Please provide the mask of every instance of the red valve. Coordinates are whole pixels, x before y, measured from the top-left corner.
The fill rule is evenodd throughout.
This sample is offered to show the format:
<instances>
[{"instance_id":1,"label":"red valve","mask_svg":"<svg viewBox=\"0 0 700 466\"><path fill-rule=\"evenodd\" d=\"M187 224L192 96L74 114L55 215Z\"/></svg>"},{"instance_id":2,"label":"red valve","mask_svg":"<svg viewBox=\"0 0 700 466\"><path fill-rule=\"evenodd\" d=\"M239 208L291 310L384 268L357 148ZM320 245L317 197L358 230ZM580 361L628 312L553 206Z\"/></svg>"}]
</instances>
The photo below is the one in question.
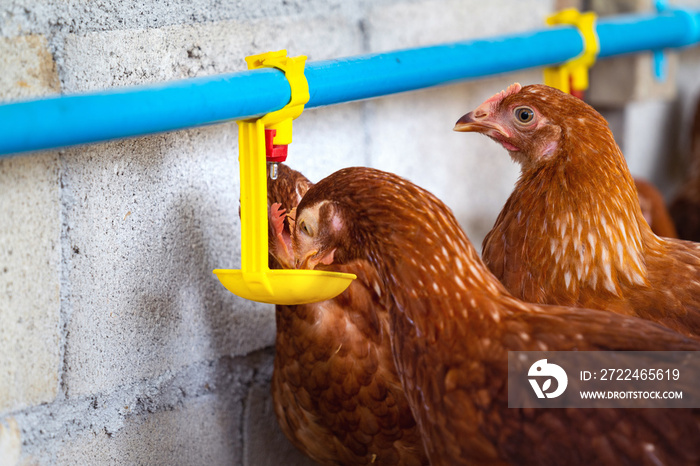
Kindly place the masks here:
<instances>
[{"instance_id":1,"label":"red valve","mask_svg":"<svg viewBox=\"0 0 700 466\"><path fill-rule=\"evenodd\" d=\"M286 162L288 145L276 145L272 142L276 134L276 129L265 129L266 157L267 162L275 163Z\"/></svg>"},{"instance_id":2,"label":"red valve","mask_svg":"<svg viewBox=\"0 0 700 466\"><path fill-rule=\"evenodd\" d=\"M577 98L581 100L584 100L585 95L585 91L583 90L575 90L573 86L573 76L572 74L569 78L570 84L570 94Z\"/></svg>"}]
</instances>

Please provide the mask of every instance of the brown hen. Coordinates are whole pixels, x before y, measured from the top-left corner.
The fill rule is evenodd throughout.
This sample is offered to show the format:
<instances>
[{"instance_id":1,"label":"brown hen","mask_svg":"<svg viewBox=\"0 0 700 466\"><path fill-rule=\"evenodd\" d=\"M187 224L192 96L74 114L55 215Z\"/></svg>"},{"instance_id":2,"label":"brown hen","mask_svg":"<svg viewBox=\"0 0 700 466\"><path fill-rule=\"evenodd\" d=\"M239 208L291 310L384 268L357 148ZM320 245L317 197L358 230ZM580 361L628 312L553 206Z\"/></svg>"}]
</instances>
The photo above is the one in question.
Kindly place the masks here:
<instances>
[{"instance_id":1,"label":"brown hen","mask_svg":"<svg viewBox=\"0 0 700 466\"><path fill-rule=\"evenodd\" d=\"M670 206L670 212L674 222L680 238L696 242L700 242L700 97L696 104L695 114L690 137L690 152L691 156L690 173L688 178L681 187Z\"/></svg>"},{"instance_id":2,"label":"brown hen","mask_svg":"<svg viewBox=\"0 0 700 466\"><path fill-rule=\"evenodd\" d=\"M483 259L489 268L511 293L524 301L602 309L652 320L689 335L700 335L700 244L657 237L651 230L641 211L635 186L623 156L602 116L583 101L548 86L514 84L460 119L454 130L480 132L500 143L521 166L521 176L491 231L484 240Z\"/></svg>"},{"instance_id":3,"label":"brown hen","mask_svg":"<svg viewBox=\"0 0 700 466\"><path fill-rule=\"evenodd\" d=\"M402 383L422 432L432 465L531 464L535 465L644 464L697 464L700 459L700 411L685 409L508 409L507 394L507 353L512 350L700 350L700 342L642 319L594 310L527 304L515 299L486 268L448 208L430 193L395 175L367 168L350 168L334 173L311 188L299 205L293 239L294 251L301 266L333 256L333 263L323 269L352 270L356 261L368 261L378 272L382 300L389 307L393 350Z\"/></svg>"},{"instance_id":4,"label":"brown hen","mask_svg":"<svg viewBox=\"0 0 700 466\"><path fill-rule=\"evenodd\" d=\"M375 270L367 262L356 261L344 267L359 276L346 291L335 299L319 303L294 306L276 306L277 335L272 388L275 411L283 432L297 448L319 463L350 465L372 464L381 465L421 465L427 462L420 435L399 381L391 353L388 329L388 314L382 303ZM292 211L311 184L303 175L282 164L277 180L268 180L268 202L271 206L270 263L277 267L291 263L288 255L289 225L283 214L284 210Z\"/></svg>"}]
</instances>

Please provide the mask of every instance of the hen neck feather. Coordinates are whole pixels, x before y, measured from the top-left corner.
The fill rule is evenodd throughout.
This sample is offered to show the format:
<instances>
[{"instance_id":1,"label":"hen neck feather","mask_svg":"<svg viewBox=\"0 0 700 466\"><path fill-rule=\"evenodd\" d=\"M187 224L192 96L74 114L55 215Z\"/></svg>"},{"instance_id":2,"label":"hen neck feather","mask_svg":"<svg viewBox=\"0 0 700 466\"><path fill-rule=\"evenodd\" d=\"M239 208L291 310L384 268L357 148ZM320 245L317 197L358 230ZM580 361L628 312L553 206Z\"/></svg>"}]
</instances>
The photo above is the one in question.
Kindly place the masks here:
<instances>
[{"instance_id":1,"label":"hen neck feather","mask_svg":"<svg viewBox=\"0 0 700 466\"><path fill-rule=\"evenodd\" d=\"M587 119L585 124L570 124L554 157L535 167L524 170L512 196L511 214L515 215L516 231L520 240L524 257L544 274L543 280L558 281L571 293L577 294L584 289L603 290L619 295L621 285L647 285L646 251L658 242L642 215L635 186L622 154L602 116L599 121Z\"/></svg>"},{"instance_id":2,"label":"hen neck feather","mask_svg":"<svg viewBox=\"0 0 700 466\"><path fill-rule=\"evenodd\" d=\"M358 217L358 223L366 223L361 229L371 229L371 233L358 241L365 243L367 257L380 272L385 285L398 308L413 324L418 336L434 337L455 318L466 318L470 312L473 319L489 318L497 321L501 318L493 306L482 306L486 300L492 301L509 295L505 288L488 270L449 209L433 195L424 190L405 185L391 197L402 200L398 209L396 203L365 203L362 212Z\"/></svg>"}]
</instances>

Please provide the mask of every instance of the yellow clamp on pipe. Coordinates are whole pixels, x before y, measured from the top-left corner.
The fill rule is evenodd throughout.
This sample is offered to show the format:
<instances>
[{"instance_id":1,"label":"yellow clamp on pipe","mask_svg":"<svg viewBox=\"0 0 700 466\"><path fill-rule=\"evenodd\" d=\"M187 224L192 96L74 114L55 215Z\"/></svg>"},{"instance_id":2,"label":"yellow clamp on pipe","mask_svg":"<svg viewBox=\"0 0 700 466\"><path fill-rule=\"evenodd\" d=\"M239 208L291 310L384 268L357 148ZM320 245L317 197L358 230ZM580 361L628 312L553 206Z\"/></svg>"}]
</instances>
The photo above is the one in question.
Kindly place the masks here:
<instances>
[{"instance_id":1,"label":"yellow clamp on pipe","mask_svg":"<svg viewBox=\"0 0 700 466\"><path fill-rule=\"evenodd\" d=\"M583 52L578 56L558 66L544 68L544 83L549 86L557 88L565 92L570 93L572 89L576 91L584 91L589 87L588 71L595 61L600 49L599 41L595 26L597 15L593 12L580 13L576 8L571 8L559 12L547 18L547 24L551 26L556 25L572 25L576 27L583 38L584 46Z\"/></svg>"},{"instance_id":2,"label":"yellow clamp on pipe","mask_svg":"<svg viewBox=\"0 0 700 466\"><path fill-rule=\"evenodd\" d=\"M249 70L267 67L277 68L283 71L290 85L291 91L291 97L289 102L284 108L267 114L260 119L266 128L278 130L273 140L275 145L289 145L292 141L292 120L298 117L302 112L310 97L308 85L304 72L306 56L287 57L287 50L282 50L245 57Z\"/></svg>"}]
</instances>

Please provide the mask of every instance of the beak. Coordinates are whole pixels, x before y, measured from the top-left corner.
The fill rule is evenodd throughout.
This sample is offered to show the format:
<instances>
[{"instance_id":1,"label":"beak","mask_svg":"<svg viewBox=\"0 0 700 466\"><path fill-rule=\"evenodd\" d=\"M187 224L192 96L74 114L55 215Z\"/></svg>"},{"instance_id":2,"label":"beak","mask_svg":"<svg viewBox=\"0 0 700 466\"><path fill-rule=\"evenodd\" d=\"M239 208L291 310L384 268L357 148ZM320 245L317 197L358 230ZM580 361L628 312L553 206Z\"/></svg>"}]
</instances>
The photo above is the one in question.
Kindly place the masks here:
<instances>
[{"instance_id":1,"label":"beak","mask_svg":"<svg viewBox=\"0 0 700 466\"><path fill-rule=\"evenodd\" d=\"M454 126L453 130L459 132L476 132L485 133L491 130L495 130L503 134L503 128L496 124L488 120L487 116L489 115L478 109L468 113L461 117ZM475 116L475 112L479 111L479 114Z\"/></svg>"},{"instance_id":2,"label":"beak","mask_svg":"<svg viewBox=\"0 0 700 466\"><path fill-rule=\"evenodd\" d=\"M313 249L305 254L302 258L296 261L296 269L306 269L313 270L318 262L311 259L318 253L318 249Z\"/></svg>"},{"instance_id":3,"label":"beak","mask_svg":"<svg viewBox=\"0 0 700 466\"><path fill-rule=\"evenodd\" d=\"M459 132L472 132L477 131L481 128L485 128L485 125L480 125L474 118L474 112L469 112L460 118L456 123L453 130Z\"/></svg>"},{"instance_id":4,"label":"beak","mask_svg":"<svg viewBox=\"0 0 700 466\"><path fill-rule=\"evenodd\" d=\"M320 253L315 249L309 252L299 261L297 261L297 269L305 269L314 270L319 263L325 265L331 265L334 261L334 256L336 249L334 249Z\"/></svg>"},{"instance_id":5,"label":"beak","mask_svg":"<svg viewBox=\"0 0 700 466\"><path fill-rule=\"evenodd\" d=\"M494 138L500 142L505 138L510 138L509 132L502 126L496 122L493 118L489 118L489 114L480 108L477 109L461 117L454 126L453 130L459 132L476 132L484 134L490 137Z\"/></svg>"}]
</instances>

